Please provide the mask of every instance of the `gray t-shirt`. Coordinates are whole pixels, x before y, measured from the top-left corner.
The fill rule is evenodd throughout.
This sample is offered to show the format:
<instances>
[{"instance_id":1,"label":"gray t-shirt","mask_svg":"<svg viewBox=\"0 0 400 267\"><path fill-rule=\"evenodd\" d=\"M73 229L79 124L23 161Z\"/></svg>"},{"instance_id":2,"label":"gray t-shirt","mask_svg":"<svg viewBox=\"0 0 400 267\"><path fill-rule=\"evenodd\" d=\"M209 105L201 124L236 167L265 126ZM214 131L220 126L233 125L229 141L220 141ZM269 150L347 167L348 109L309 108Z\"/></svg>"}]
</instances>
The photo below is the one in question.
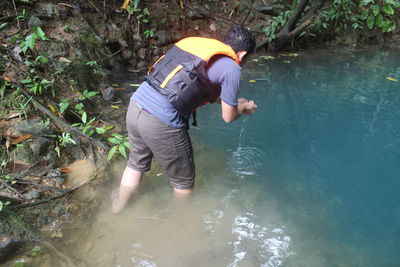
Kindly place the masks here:
<instances>
[{"instance_id":1,"label":"gray t-shirt","mask_svg":"<svg viewBox=\"0 0 400 267\"><path fill-rule=\"evenodd\" d=\"M239 92L240 79L241 75L241 68L232 58L225 56L214 58L207 70L207 75L212 85L220 94L221 99L226 103L233 106L238 105L237 100ZM186 127L187 120L188 118L183 117L171 104L167 99L167 98L158 93L151 85L144 81L131 97L131 99L140 105L144 109L152 114L166 124L172 127L177 128Z\"/></svg>"}]
</instances>

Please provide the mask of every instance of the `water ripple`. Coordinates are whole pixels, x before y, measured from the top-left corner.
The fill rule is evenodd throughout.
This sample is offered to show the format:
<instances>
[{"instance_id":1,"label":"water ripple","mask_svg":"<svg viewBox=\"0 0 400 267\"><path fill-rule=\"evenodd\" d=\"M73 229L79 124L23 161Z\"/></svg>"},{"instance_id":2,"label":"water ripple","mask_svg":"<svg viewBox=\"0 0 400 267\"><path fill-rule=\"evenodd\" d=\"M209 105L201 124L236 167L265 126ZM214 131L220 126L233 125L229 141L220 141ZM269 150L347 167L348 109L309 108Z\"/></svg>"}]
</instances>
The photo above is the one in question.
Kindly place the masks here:
<instances>
[{"instance_id":1,"label":"water ripple","mask_svg":"<svg viewBox=\"0 0 400 267\"><path fill-rule=\"evenodd\" d=\"M243 147L239 146L236 150L232 152L230 163L230 167L234 173L238 175L243 178L247 176L252 176L257 175L256 170L265 164L264 160L265 158L265 153L257 147Z\"/></svg>"},{"instance_id":2,"label":"water ripple","mask_svg":"<svg viewBox=\"0 0 400 267\"><path fill-rule=\"evenodd\" d=\"M238 266L239 262L240 262L247 258L255 258L259 261L262 261L260 266L271 267L277 267L282 265L284 259L295 254L289 251L289 249L291 242L291 237L285 234L283 228L274 228L270 230L267 227L259 225L254 222L257 217L253 214L248 212L243 216L238 215L234 218L234 222L232 230L232 234L236 237L234 241L229 243L234 245L235 260L227 266L232 267Z\"/></svg>"}]
</instances>

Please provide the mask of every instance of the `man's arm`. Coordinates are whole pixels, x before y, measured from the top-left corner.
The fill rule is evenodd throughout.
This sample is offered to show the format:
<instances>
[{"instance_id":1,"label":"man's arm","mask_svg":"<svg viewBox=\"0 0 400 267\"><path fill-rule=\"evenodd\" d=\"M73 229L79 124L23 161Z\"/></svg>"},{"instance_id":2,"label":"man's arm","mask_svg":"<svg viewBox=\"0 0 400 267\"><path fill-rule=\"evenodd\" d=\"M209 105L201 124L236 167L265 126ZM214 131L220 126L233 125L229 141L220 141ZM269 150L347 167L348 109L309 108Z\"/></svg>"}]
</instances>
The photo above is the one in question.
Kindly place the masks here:
<instances>
[{"instance_id":1,"label":"man's arm","mask_svg":"<svg viewBox=\"0 0 400 267\"><path fill-rule=\"evenodd\" d=\"M238 100L238 104L237 106L233 106L226 103L222 100L221 99L221 104L222 116L223 120L228 123L232 122L238 118L243 114L249 115L253 114L257 106L254 102L253 100L247 100L244 98L239 98Z\"/></svg>"}]
</instances>

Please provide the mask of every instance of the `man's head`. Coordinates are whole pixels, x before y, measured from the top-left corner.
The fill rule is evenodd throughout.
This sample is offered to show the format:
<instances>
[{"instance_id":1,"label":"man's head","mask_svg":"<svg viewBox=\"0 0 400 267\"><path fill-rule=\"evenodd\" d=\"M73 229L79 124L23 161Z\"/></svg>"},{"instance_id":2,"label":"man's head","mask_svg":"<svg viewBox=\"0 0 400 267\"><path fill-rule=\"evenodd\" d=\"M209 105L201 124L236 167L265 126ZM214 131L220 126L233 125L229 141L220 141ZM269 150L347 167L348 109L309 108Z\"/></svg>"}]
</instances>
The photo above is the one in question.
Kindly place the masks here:
<instances>
[{"instance_id":1,"label":"man's head","mask_svg":"<svg viewBox=\"0 0 400 267\"><path fill-rule=\"evenodd\" d=\"M231 27L229 31L226 34L224 38L224 43L232 47L233 50L237 53L240 58L241 56L240 61L244 56L244 55L252 53L255 48L256 43L254 37L251 32L242 26L241 26L236 25Z\"/></svg>"}]
</instances>

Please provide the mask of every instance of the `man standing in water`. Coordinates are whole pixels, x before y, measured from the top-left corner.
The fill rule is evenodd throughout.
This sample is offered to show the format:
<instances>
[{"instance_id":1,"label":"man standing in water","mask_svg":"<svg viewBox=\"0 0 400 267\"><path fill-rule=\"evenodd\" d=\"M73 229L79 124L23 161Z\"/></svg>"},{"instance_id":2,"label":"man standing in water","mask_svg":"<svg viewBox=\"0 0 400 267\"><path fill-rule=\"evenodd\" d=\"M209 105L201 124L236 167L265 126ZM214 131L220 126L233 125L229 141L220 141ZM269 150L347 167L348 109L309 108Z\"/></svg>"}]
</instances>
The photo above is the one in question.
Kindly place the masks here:
<instances>
[{"instance_id":1,"label":"man standing in water","mask_svg":"<svg viewBox=\"0 0 400 267\"><path fill-rule=\"evenodd\" d=\"M193 190L195 179L195 171L192 146L188 131L188 123L190 115L199 107L208 102L217 102L221 104L222 119L229 124L244 114L251 115L258 106L253 101L242 98L238 99L241 70L240 64L245 56L252 52L255 47L255 40L250 31L241 26L233 26L226 34L223 42L213 39L198 37L189 37L178 42L162 57L151 68L143 83L132 96L127 113L126 121L131 148L128 162L123 174L118 192L115 197L112 204L112 212L117 213L122 210L132 193L138 188L144 172L150 169L153 156L163 167L173 188L174 194L177 198L187 198Z\"/></svg>"}]
</instances>

